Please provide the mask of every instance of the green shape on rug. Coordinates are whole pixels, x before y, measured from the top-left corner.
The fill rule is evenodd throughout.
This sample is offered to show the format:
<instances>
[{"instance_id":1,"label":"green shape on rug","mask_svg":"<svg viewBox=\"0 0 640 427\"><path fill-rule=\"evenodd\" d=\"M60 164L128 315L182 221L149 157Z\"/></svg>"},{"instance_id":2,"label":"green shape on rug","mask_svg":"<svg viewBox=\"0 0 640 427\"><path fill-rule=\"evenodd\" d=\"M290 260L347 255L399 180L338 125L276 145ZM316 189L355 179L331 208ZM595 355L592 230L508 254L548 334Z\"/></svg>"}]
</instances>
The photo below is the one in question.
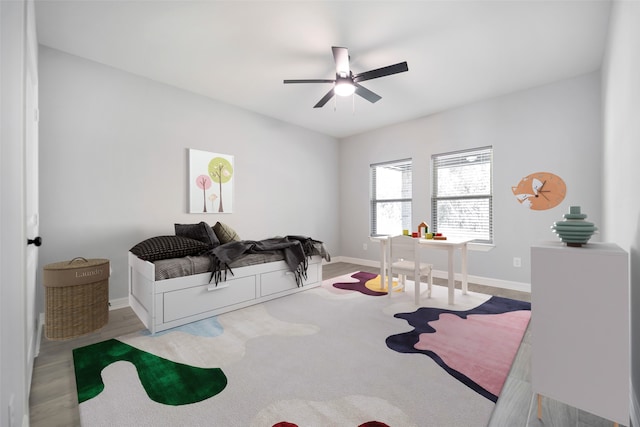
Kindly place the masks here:
<instances>
[{"instance_id":1,"label":"green shape on rug","mask_svg":"<svg viewBox=\"0 0 640 427\"><path fill-rule=\"evenodd\" d=\"M103 369L112 363L119 361L128 361L136 367L139 378L150 399L159 403L176 406L194 403L207 399L220 393L227 386L227 379L221 368L202 368L174 362L136 348L115 339L111 339L99 343L79 348L73 350L74 364L79 403L89 400L101 393L104 389L101 373Z\"/></svg>"}]
</instances>

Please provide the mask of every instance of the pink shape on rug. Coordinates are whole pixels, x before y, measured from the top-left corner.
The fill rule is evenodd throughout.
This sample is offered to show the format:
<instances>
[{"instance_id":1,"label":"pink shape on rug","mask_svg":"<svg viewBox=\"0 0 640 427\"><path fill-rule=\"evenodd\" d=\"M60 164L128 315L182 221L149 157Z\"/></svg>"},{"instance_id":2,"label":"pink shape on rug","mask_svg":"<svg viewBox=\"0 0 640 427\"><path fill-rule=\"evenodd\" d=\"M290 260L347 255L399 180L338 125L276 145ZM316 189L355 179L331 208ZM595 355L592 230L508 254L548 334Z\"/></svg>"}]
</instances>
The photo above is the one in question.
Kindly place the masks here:
<instances>
[{"instance_id":1,"label":"pink shape on rug","mask_svg":"<svg viewBox=\"0 0 640 427\"><path fill-rule=\"evenodd\" d=\"M435 352L445 364L463 374L491 393L498 396L503 386L516 353L520 345L521 339L530 319L530 311L522 310L490 315L470 315L465 319L451 313L443 313L438 320L428 323L437 331L433 333L422 333L415 349Z\"/></svg>"}]
</instances>

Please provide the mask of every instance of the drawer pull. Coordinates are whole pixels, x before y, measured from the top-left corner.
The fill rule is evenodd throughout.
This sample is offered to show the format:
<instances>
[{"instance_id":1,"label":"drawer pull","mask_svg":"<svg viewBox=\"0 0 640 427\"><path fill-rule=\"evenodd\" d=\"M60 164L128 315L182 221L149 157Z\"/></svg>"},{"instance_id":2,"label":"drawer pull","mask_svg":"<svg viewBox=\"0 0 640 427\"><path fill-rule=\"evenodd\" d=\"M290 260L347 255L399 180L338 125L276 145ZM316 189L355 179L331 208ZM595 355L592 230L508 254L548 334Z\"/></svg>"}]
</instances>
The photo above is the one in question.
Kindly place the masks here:
<instances>
[{"instance_id":1,"label":"drawer pull","mask_svg":"<svg viewBox=\"0 0 640 427\"><path fill-rule=\"evenodd\" d=\"M214 291L222 289L229 287L229 284L225 282L226 283L221 283L216 286L215 284L211 284L207 287L207 291Z\"/></svg>"}]
</instances>

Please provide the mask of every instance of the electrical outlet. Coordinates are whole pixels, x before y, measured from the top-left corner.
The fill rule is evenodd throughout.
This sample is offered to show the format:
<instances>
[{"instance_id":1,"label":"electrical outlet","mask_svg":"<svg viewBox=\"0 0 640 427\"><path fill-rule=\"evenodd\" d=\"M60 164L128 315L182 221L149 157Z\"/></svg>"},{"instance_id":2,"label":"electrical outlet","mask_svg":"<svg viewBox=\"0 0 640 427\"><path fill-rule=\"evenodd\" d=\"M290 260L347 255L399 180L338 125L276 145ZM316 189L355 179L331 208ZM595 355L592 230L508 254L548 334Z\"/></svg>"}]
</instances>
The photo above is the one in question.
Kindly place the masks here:
<instances>
[{"instance_id":1,"label":"electrical outlet","mask_svg":"<svg viewBox=\"0 0 640 427\"><path fill-rule=\"evenodd\" d=\"M518 268L522 266L521 262L521 258L519 257L514 257L513 260L513 266Z\"/></svg>"},{"instance_id":2,"label":"electrical outlet","mask_svg":"<svg viewBox=\"0 0 640 427\"><path fill-rule=\"evenodd\" d=\"M362 247L364 251L365 249L365 252L368 248L367 243L363 243Z\"/></svg>"}]
</instances>

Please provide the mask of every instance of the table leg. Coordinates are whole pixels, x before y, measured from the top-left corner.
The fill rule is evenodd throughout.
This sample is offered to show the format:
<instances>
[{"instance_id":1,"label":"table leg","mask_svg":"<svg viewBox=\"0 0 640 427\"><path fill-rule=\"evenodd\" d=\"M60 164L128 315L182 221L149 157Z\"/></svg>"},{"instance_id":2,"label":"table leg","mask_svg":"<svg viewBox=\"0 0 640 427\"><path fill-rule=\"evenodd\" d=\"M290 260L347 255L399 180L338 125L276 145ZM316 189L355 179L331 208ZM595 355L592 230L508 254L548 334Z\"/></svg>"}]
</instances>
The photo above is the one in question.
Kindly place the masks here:
<instances>
[{"instance_id":1,"label":"table leg","mask_svg":"<svg viewBox=\"0 0 640 427\"><path fill-rule=\"evenodd\" d=\"M540 421L542 418L542 397L539 393L537 396L537 417Z\"/></svg>"},{"instance_id":2,"label":"table leg","mask_svg":"<svg viewBox=\"0 0 640 427\"><path fill-rule=\"evenodd\" d=\"M462 284L462 294L468 294L468 286L467 263L467 246L465 243L461 248L461 262Z\"/></svg>"},{"instance_id":3,"label":"table leg","mask_svg":"<svg viewBox=\"0 0 640 427\"><path fill-rule=\"evenodd\" d=\"M454 248L450 247L448 250L448 301L449 305L454 305L454 291L455 287L454 268Z\"/></svg>"},{"instance_id":4,"label":"table leg","mask_svg":"<svg viewBox=\"0 0 640 427\"><path fill-rule=\"evenodd\" d=\"M387 274L386 267L386 242L385 240L381 240L379 241L380 247L380 282L381 290L384 290L385 284L386 272Z\"/></svg>"}]
</instances>

